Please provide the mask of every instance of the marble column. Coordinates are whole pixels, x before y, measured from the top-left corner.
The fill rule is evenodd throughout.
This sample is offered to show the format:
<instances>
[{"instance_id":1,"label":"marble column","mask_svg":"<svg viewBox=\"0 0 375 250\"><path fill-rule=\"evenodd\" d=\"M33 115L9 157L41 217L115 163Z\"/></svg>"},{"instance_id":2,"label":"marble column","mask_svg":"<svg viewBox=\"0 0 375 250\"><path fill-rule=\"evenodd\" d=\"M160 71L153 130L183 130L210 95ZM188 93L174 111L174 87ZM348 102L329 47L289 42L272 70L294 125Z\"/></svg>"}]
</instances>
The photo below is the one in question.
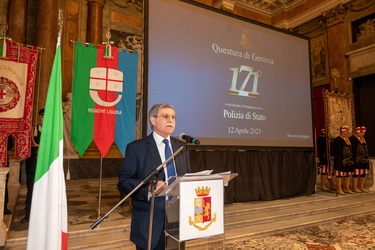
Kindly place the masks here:
<instances>
[{"instance_id":1,"label":"marble column","mask_svg":"<svg viewBox=\"0 0 375 250\"><path fill-rule=\"evenodd\" d=\"M87 36L86 38L87 42L95 44L101 44L101 43L103 39L103 18L104 0L88 0L88 8L87 29Z\"/></svg>"},{"instance_id":2,"label":"marble column","mask_svg":"<svg viewBox=\"0 0 375 250\"><path fill-rule=\"evenodd\" d=\"M8 10L8 31L7 35L11 36L13 40L14 41L20 43L25 43L26 41L26 31L27 9L27 0L11 0L13 1L9 1Z\"/></svg>"},{"instance_id":3,"label":"marble column","mask_svg":"<svg viewBox=\"0 0 375 250\"><path fill-rule=\"evenodd\" d=\"M45 48L45 51L39 53L39 57L41 57L40 78L36 80L35 97L39 99L36 99L34 105L34 112L38 112L39 109L44 108L45 104L46 98L50 77L51 72L56 49L58 30L58 1L44 0L39 0L38 3L37 28L36 41L38 47Z\"/></svg>"},{"instance_id":4,"label":"marble column","mask_svg":"<svg viewBox=\"0 0 375 250\"><path fill-rule=\"evenodd\" d=\"M9 171L9 167L1 167L0 170L0 246L4 246L8 229L4 223L3 218L4 220L4 206L5 190L6 180L6 176Z\"/></svg>"},{"instance_id":5,"label":"marble column","mask_svg":"<svg viewBox=\"0 0 375 250\"><path fill-rule=\"evenodd\" d=\"M65 4L64 15L64 21L62 42L63 46L61 47L62 51L62 68L64 69L62 73L62 78L63 84L62 88L63 96L63 101L66 101L67 94L72 91L73 72L74 64L74 44L70 41L79 41L79 33L80 3L74 0L66 0Z\"/></svg>"},{"instance_id":6,"label":"marble column","mask_svg":"<svg viewBox=\"0 0 375 250\"><path fill-rule=\"evenodd\" d=\"M347 38L345 34L345 26L344 22L345 18L345 8L341 3L339 5L323 14L326 21L327 27L327 40L329 55L329 66L330 70L336 69L340 75L336 82L330 77L331 90L337 89L339 92L348 93L352 93L351 84L348 77L348 70L346 64L345 51L345 42L344 42Z\"/></svg>"}]
</instances>

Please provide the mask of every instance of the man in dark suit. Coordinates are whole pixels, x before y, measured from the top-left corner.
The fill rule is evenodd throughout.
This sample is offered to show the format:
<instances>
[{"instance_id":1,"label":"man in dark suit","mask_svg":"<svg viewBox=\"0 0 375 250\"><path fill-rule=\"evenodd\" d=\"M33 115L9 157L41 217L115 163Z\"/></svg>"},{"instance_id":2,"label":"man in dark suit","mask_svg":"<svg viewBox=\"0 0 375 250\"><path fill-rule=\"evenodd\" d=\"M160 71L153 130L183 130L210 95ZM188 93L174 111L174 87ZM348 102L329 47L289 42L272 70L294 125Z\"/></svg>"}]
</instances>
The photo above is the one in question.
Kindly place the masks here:
<instances>
[{"instance_id":1,"label":"man in dark suit","mask_svg":"<svg viewBox=\"0 0 375 250\"><path fill-rule=\"evenodd\" d=\"M9 173L7 173L6 178L5 190L4 195L4 214L6 215L10 215L13 213L8 209L7 205L9 201L8 188ZM14 144L12 135L9 135L7 141L7 152L13 148ZM5 166L3 167L9 167L9 157L7 157L7 162Z\"/></svg>"},{"instance_id":2,"label":"man in dark suit","mask_svg":"<svg viewBox=\"0 0 375 250\"><path fill-rule=\"evenodd\" d=\"M40 110L39 111L38 115L39 113L40 124L38 124L33 128L32 132L33 134L31 138L31 153L30 157L26 159L26 181L27 191L25 203L25 216L21 219L20 223L25 223L29 222L31 207L33 190L35 174L36 168L38 151L39 147L40 137L41 139L42 126L44 115L44 108Z\"/></svg>"},{"instance_id":3,"label":"man in dark suit","mask_svg":"<svg viewBox=\"0 0 375 250\"><path fill-rule=\"evenodd\" d=\"M172 149L172 153L178 150L184 144L177 139L169 136L174 132L176 123L176 117L174 109L171 105L161 103L153 106L149 112L149 121L153 132L146 137L128 144L124 161L119 172L119 177L118 188L121 193L128 194L167 158L165 150L167 146ZM148 243L148 233L150 213L150 185L147 183L132 195L132 218L130 240L136 245L137 249L147 249ZM165 197L156 197L154 209L151 249L165 249L165 236L164 232L165 226ZM188 150L185 148L173 158L172 165L178 176L183 175L190 171ZM167 187L164 183L168 174L166 168L161 170L157 176L157 194ZM164 139L168 139L168 142L163 142Z\"/></svg>"},{"instance_id":4,"label":"man in dark suit","mask_svg":"<svg viewBox=\"0 0 375 250\"><path fill-rule=\"evenodd\" d=\"M352 152L352 146L348 137L349 133L349 126L341 126L339 129L340 135L335 138L332 145L331 150L331 155L334 156L334 168L336 176L336 193L338 194L345 195L345 193L354 193L349 188L349 177L353 174L354 170L354 162Z\"/></svg>"}]
</instances>

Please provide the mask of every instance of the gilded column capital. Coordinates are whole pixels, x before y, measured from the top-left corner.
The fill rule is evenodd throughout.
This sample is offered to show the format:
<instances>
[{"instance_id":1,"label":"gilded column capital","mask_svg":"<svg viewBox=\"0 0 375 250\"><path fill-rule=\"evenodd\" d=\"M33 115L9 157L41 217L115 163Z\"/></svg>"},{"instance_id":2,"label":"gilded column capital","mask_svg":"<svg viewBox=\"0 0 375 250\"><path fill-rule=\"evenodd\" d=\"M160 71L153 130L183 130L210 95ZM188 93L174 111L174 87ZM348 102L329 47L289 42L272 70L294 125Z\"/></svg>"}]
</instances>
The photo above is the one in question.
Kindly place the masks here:
<instances>
[{"instance_id":1,"label":"gilded column capital","mask_svg":"<svg viewBox=\"0 0 375 250\"><path fill-rule=\"evenodd\" d=\"M105 0L87 0L88 5L89 4L96 3L102 5L104 8L105 2Z\"/></svg>"},{"instance_id":2,"label":"gilded column capital","mask_svg":"<svg viewBox=\"0 0 375 250\"><path fill-rule=\"evenodd\" d=\"M339 5L323 13L323 16L325 19L328 27L332 26L336 24L344 22L346 9L345 8L343 5L344 4L339 4Z\"/></svg>"}]
</instances>

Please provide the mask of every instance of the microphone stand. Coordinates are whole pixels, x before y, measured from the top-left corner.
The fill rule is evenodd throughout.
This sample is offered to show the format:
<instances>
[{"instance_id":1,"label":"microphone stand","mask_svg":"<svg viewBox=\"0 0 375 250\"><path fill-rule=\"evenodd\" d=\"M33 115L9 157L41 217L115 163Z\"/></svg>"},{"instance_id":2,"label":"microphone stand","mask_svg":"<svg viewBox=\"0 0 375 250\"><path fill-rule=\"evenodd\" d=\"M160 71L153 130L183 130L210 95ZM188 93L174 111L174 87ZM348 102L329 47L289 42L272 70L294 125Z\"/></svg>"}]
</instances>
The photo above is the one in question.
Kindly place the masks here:
<instances>
[{"instance_id":1,"label":"microphone stand","mask_svg":"<svg viewBox=\"0 0 375 250\"><path fill-rule=\"evenodd\" d=\"M151 247L152 229L153 223L154 201L155 197L154 193L156 184L157 183L156 178L156 177L162 168L166 167L167 163L176 155L183 149L186 144L184 144L175 152L167 159L160 165L146 176L134 189L119 202L108 212L91 225L90 227L92 230L96 228L103 220L107 218L110 213L111 213L119 206L128 198L142 186L147 183L151 183L152 184L151 195L151 204L150 213L148 243L148 249L152 248Z\"/></svg>"}]
</instances>

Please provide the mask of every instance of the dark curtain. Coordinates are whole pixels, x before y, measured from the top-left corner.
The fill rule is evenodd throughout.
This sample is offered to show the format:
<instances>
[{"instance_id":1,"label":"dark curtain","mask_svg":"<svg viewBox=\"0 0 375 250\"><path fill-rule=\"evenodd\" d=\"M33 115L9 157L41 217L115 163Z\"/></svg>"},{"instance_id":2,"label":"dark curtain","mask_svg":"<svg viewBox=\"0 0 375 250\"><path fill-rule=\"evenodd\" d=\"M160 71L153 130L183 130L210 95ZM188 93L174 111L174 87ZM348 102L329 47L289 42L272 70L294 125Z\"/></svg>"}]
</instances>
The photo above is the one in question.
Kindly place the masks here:
<instances>
[{"instance_id":1,"label":"dark curtain","mask_svg":"<svg viewBox=\"0 0 375 250\"><path fill-rule=\"evenodd\" d=\"M321 129L326 128L326 121L324 103L324 93L326 90L330 90L330 88L329 84L313 88L313 102L314 122L313 120L314 128L314 138L315 144L315 146L317 142L316 140L320 133ZM317 147L315 147L316 151L315 152L315 156L318 157Z\"/></svg>"},{"instance_id":2,"label":"dark curtain","mask_svg":"<svg viewBox=\"0 0 375 250\"><path fill-rule=\"evenodd\" d=\"M242 202L262 200L265 201L273 200L287 197L314 194L316 175L315 169L314 152L312 148L311 150L274 150L266 151L240 150L207 150L191 151L190 156L192 171L196 172L208 169L214 170L213 173L218 173L226 171L232 171L232 173L238 173L237 177L233 179L225 189L224 200L225 204L236 202Z\"/></svg>"},{"instance_id":3,"label":"dark curtain","mask_svg":"<svg viewBox=\"0 0 375 250\"><path fill-rule=\"evenodd\" d=\"M375 157L375 99L373 96L375 92L375 74L368 75L354 79L353 90L354 96L355 110L356 126L364 126L368 129L365 136L368 146L369 157Z\"/></svg>"}]
</instances>

